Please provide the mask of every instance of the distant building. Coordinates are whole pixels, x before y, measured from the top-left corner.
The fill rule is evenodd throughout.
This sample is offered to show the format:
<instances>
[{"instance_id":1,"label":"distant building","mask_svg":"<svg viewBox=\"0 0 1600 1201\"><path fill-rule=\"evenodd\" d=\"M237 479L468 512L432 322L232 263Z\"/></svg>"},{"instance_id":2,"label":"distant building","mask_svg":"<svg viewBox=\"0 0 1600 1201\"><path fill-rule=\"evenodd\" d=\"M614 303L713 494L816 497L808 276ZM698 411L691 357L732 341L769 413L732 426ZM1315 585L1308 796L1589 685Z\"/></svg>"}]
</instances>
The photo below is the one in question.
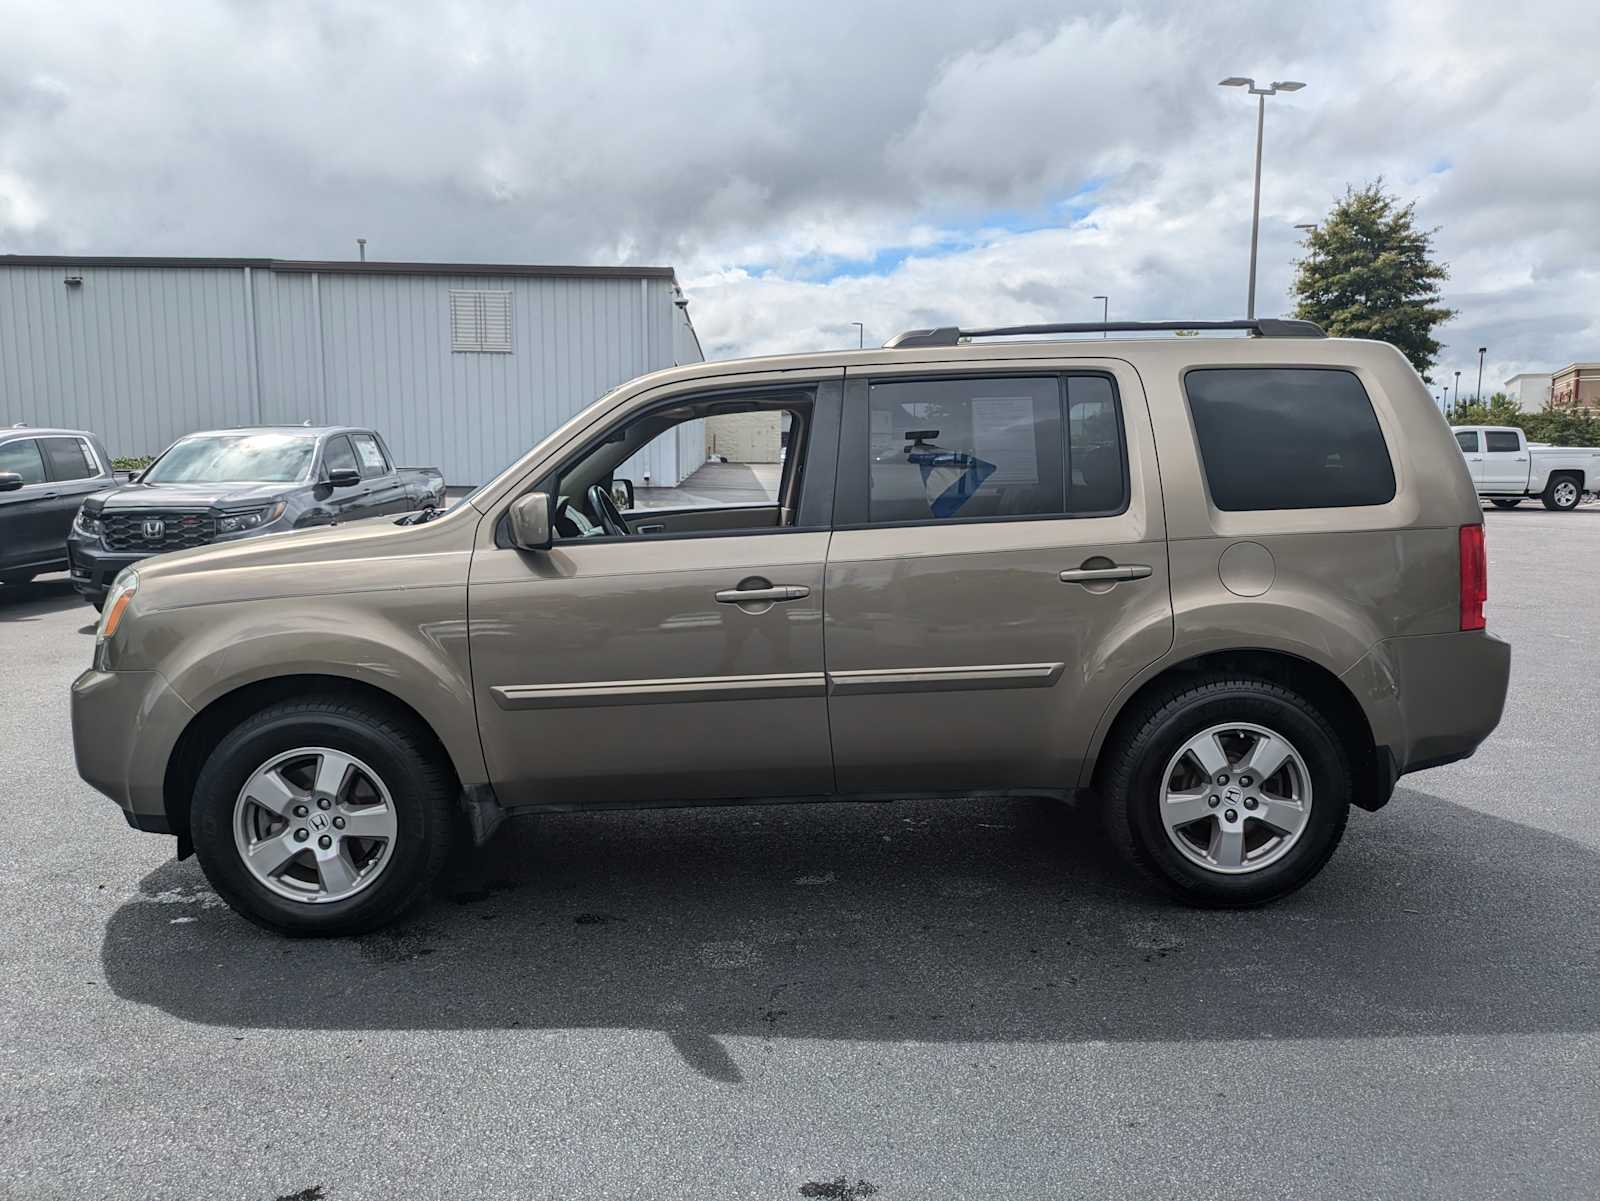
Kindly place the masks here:
<instances>
[{"instance_id":1,"label":"distant building","mask_svg":"<svg viewBox=\"0 0 1600 1201\"><path fill-rule=\"evenodd\" d=\"M401 463L440 466L452 487L485 482L606 391L640 374L704 358L673 272L669 267L610 267L184 258L130 258L0 255L0 429L19 423L93 430L118 458L157 454L179 436L200 429L272 423L355 424L379 428ZM644 484L675 486L705 462L707 431L699 421L686 423L646 447L618 472ZM776 430L746 449L776 459Z\"/></svg>"},{"instance_id":2,"label":"distant building","mask_svg":"<svg viewBox=\"0 0 1600 1201\"><path fill-rule=\"evenodd\" d=\"M1600 362L1573 363L1554 373L1551 384L1551 407L1555 409L1577 410L1590 413L1600 410Z\"/></svg>"},{"instance_id":3,"label":"distant building","mask_svg":"<svg viewBox=\"0 0 1600 1201\"><path fill-rule=\"evenodd\" d=\"M1506 380L1503 389L1509 398L1517 402L1524 412L1535 412L1543 410L1549 404L1552 373L1524 372L1513 376Z\"/></svg>"}]
</instances>

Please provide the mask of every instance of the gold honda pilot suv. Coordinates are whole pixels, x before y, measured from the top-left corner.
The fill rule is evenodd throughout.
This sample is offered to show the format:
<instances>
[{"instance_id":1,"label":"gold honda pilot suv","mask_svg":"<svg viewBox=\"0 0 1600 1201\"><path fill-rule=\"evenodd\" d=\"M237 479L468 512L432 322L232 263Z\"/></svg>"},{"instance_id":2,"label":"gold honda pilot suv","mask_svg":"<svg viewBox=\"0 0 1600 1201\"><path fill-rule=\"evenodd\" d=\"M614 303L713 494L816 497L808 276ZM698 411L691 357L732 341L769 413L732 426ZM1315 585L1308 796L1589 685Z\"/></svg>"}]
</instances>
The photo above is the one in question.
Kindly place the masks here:
<instances>
[{"instance_id":1,"label":"gold honda pilot suv","mask_svg":"<svg viewBox=\"0 0 1600 1201\"><path fill-rule=\"evenodd\" d=\"M92 666L72 686L77 768L141 830L174 835L236 911L287 934L349 934L385 924L423 895L456 838L485 839L505 814L669 804L1025 795L1080 798L1101 808L1111 843L1183 901L1236 907L1278 899L1314 877L1338 845L1350 808L1380 810L1402 774L1469 756L1501 717L1510 647L1485 632L1486 563L1481 509L1455 441L1419 377L1391 345L1327 338L1309 322L1266 321L913 330L880 349L698 364L646 375L610 392L453 508L164 555L122 572L105 603ZM772 413L788 432L781 472L761 503L717 503L714 492L642 501L619 469L658 438L703 448L704 417Z\"/></svg>"}]
</instances>

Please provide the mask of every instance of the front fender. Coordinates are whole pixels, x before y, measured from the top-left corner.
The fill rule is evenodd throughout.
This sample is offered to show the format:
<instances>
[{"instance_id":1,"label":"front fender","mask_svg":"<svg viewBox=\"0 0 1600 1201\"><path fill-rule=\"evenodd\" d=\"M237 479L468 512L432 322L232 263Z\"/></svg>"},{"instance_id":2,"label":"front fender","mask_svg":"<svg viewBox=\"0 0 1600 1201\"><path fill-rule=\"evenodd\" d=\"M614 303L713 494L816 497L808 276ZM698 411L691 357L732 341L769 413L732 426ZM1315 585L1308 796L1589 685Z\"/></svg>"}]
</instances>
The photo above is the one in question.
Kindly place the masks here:
<instances>
[{"instance_id":1,"label":"front fender","mask_svg":"<svg viewBox=\"0 0 1600 1201\"><path fill-rule=\"evenodd\" d=\"M189 606L136 615L127 632L130 641L117 658L131 665L157 665L179 698L197 712L239 688L271 679L303 675L334 676L364 683L395 697L417 712L443 744L464 786L488 782L470 684L464 583L438 586L348 593L280 600L252 600Z\"/></svg>"}]
</instances>

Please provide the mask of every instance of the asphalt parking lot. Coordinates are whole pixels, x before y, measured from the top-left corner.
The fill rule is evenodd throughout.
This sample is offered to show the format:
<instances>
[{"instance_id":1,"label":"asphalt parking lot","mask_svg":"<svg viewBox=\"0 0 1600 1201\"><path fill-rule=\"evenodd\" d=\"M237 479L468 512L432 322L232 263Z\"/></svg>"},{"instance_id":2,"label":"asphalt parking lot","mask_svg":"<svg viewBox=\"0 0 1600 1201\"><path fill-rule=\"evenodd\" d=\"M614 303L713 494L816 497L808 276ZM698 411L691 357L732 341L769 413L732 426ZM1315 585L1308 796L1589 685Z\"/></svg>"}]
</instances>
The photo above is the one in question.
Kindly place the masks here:
<instances>
[{"instance_id":1,"label":"asphalt parking lot","mask_svg":"<svg viewBox=\"0 0 1600 1201\"><path fill-rule=\"evenodd\" d=\"M1409 777L1386 811L1354 814L1342 849L1314 885L1271 909L1233 914L1185 912L1142 890L1110 860L1087 817L1043 802L802 806L553 816L520 822L450 873L427 908L397 930L343 942L285 942L234 918L166 839L137 834L73 772L66 688L90 656L92 615L59 579L0 593L0 760L6 767L0 846L0 1196L33 1199L746 1198L1590 1198L1600 1195L1600 735L1600 505L1558 515L1530 506L1489 514L1490 628L1515 643L1506 721L1474 760Z\"/></svg>"}]
</instances>

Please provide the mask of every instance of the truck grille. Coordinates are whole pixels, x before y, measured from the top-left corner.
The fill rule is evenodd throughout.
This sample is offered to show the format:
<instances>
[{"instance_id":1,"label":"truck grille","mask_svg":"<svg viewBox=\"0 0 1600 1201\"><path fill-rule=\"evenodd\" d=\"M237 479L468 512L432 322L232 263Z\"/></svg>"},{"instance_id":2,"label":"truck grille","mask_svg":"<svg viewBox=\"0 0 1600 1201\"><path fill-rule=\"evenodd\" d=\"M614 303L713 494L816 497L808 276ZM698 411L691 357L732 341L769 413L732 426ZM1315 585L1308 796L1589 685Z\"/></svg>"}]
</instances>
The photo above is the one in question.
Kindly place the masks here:
<instances>
[{"instance_id":1,"label":"truck grille","mask_svg":"<svg viewBox=\"0 0 1600 1201\"><path fill-rule=\"evenodd\" d=\"M148 511L105 512L101 514L101 537L107 549L122 551L144 551L152 554L209 545L215 535L214 520L208 513Z\"/></svg>"}]
</instances>

